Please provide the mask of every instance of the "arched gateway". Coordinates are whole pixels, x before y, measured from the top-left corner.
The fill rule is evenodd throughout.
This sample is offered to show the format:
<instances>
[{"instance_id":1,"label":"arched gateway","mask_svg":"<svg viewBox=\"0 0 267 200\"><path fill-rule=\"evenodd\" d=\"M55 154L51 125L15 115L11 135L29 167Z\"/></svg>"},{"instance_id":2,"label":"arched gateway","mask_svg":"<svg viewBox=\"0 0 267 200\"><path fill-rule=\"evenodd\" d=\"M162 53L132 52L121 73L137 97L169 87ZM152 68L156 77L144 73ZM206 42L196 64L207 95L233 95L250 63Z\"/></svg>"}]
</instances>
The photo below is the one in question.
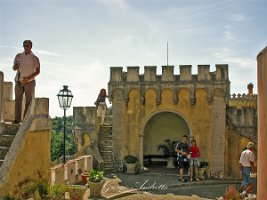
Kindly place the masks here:
<instances>
[{"instance_id":1,"label":"arched gateway","mask_svg":"<svg viewBox=\"0 0 267 200\"><path fill-rule=\"evenodd\" d=\"M183 134L192 134L196 139L201 150L213 173L224 173L225 161L225 147L226 142L225 138L226 130L226 107L230 94L229 95L230 82L228 78L228 65L216 65L216 72L209 72L210 65L198 65L198 75L191 74L191 65L184 65L180 67L180 75L174 75L174 66L162 66L162 75L156 75L157 68L154 66L144 67L144 74L139 74L139 67L127 67L127 72L123 72L121 67L111 67L110 76L110 80L108 84L109 95L112 102L113 116L112 126L113 148L115 164L118 170L122 169L124 156L131 154L139 158L139 162L142 171L143 163L143 158L145 154L152 154L156 153L156 147L166 139L180 139Z\"/></svg>"},{"instance_id":2,"label":"arched gateway","mask_svg":"<svg viewBox=\"0 0 267 200\"><path fill-rule=\"evenodd\" d=\"M166 143L165 140L170 140L171 143L175 141L180 141L183 135L187 135L190 139L191 132L188 124L184 118L179 113L168 110L164 110L159 112L153 113L149 118L144 124L143 133L140 139L140 145L143 146L143 153L140 147L140 158L147 157L154 155L161 155L162 153L158 151L158 146ZM143 167L143 163L140 163L141 167Z\"/></svg>"}]
</instances>

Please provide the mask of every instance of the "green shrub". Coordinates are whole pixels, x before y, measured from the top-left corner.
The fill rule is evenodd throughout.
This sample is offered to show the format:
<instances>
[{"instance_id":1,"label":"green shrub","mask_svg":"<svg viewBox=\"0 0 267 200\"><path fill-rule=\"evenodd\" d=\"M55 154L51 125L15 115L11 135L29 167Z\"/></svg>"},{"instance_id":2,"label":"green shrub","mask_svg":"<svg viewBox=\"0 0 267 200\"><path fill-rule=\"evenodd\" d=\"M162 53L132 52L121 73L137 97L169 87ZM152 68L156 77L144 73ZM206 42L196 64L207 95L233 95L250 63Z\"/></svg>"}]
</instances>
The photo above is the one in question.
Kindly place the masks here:
<instances>
[{"instance_id":1,"label":"green shrub","mask_svg":"<svg viewBox=\"0 0 267 200\"><path fill-rule=\"evenodd\" d=\"M0 197L1 200L20 200L18 199L13 196L9 194L8 194L3 197L2 198Z\"/></svg>"},{"instance_id":2,"label":"green shrub","mask_svg":"<svg viewBox=\"0 0 267 200\"><path fill-rule=\"evenodd\" d=\"M68 186L64 184L57 184L53 185L53 186L49 188L49 197L53 200L60 200L64 199L65 193L66 192L68 191Z\"/></svg>"},{"instance_id":3,"label":"green shrub","mask_svg":"<svg viewBox=\"0 0 267 200\"><path fill-rule=\"evenodd\" d=\"M128 156L124 156L126 157L124 158L126 162L126 163L131 164L132 164L136 163L138 159L134 156L132 155L126 155Z\"/></svg>"},{"instance_id":4,"label":"green shrub","mask_svg":"<svg viewBox=\"0 0 267 200\"><path fill-rule=\"evenodd\" d=\"M90 169L89 177L89 181L94 182L100 182L104 179L103 174L103 172L98 170L92 169L91 171Z\"/></svg>"},{"instance_id":5,"label":"green shrub","mask_svg":"<svg viewBox=\"0 0 267 200\"><path fill-rule=\"evenodd\" d=\"M36 192L38 192L41 198L43 198L47 196L49 191L49 189L48 182L46 180L40 179L42 180L37 180L32 186L31 185L27 191L26 189L26 193L29 194L33 195Z\"/></svg>"}]
</instances>

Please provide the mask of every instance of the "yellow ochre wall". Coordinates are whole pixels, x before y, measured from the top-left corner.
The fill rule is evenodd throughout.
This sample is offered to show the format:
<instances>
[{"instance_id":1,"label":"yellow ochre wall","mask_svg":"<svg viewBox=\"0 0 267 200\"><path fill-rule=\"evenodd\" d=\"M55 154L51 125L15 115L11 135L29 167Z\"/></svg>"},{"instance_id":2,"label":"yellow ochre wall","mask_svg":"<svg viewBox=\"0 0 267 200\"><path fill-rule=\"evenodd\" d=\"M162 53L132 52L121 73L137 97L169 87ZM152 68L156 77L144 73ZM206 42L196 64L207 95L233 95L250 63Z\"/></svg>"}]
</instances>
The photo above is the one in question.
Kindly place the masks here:
<instances>
[{"instance_id":1,"label":"yellow ochre wall","mask_svg":"<svg viewBox=\"0 0 267 200\"><path fill-rule=\"evenodd\" d=\"M225 168L226 176L232 178L230 177L238 178L242 179L242 177L239 166L239 160L241 153L243 150L251 140L248 138L240 135L236 133L230 133L228 128L228 130L226 132L226 139L227 137L226 145L225 150L226 148L226 157Z\"/></svg>"},{"instance_id":2,"label":"yellow ochre wall","mask_svg":"<svg viewBox=\"0 0 267 200\"><path fill-rule=\"evenodd\" d=\"M190 99L190 91L187 89L181 89L178 93L178 104L173 104L173 92L169 89L163 89L161 93L161 101L159 105L157 105L156 98L156 91L153 89L146 89L144 96L145 98L144 105L140 105L140 90L134 89L129 92L129 99L124 123L126 127L123 134L124 142L124 155L131 154L138 156L140 145L140 130L144 132L146 126L149 121L156 113L167 112L171 112L184 119L192 135L196 140L201 152L201 157L208 161L211 159L211 136L212 138L211 129L211 113L212 105L209 105L207 101L207 92L203 89L199 89L195 91L195 104L191 106ZM144 139L144 146L150 145L154 143L158 143L158 141L155 142L151 141L146 143ZM168 136L168 126L165 126L166 132L162 133ZM155 136L154 140L158 140L158 136ZM144 147L144 154L146 150ZM164 140L160 143L163 144ZM173 138L171 134L169 136ZM180 137L175 139L181 139Z\"/></svg>"},{"instance_id":3,"label":"yellow ochre wall","mask_svg":"<svg viewBox=\"0 0 267 200\"><path fill-rule=\"evenodd\" d=\"M9 170L6 178L5 183L1 189L0 195L4 195L7 193L19 195L26 187L28 184L32 184L34 180L39 180L41 179L50 180L50 130L45 130L47 131L42 131L28 132L18 152L15 160L12 166ZM31 167L34 166L34 169ZM39 170L34 170L35 169Z\"/></svg>"}]
</instances>

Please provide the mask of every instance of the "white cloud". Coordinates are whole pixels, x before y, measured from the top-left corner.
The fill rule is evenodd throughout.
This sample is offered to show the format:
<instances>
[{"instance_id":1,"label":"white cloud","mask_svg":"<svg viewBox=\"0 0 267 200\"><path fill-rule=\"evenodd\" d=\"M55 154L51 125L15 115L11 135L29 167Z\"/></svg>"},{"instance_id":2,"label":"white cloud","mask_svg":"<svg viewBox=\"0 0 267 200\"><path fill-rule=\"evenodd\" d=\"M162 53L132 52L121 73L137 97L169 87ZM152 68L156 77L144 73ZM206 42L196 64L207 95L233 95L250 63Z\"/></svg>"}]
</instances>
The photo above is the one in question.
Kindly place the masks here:
<instances>
[{"instance_id":1,"label":"white cloud","mask_svg":"<svg viewBox=\"0 0 267 200\"><path fill-rule=\"evenodd\" d=\"M224 32L224 36L226 40L234 40L235 38L234 34L232 34L234 33L228 30L227 30L225 31Z\"/></svg>"},{"instance_id":2,"label":"white cloud","mask_svg":"<svg viewBox=\"0 0 267 200\"><path fill-rule=\"evenodd\" d=\"M129 7L128 6L125 1L125 0L98 0L100 2L111 11L111 12L121 14L125 14L125 16L128 12Z\"/></svg>"},{"instance_id":3,"label":"white cloud","mask_svg":"<svg viewBox=\"0 0 267 200\"><path fill-rule=\"evenodd\" d=\"M33 50L38 53L43 55L56 56L67 56L65 55L53 52L42 50L37 50L39 49L35 50L37 49Z\"/></svg>"},{"instance_id":4,"label":"white cloud","mask_svg":"<svg viewBox=\"0 0 267 200\"><path fill-rule=\"evenodd\" d=\"M49 51L43 50L41 50L35 49L34 52L38 52L39 54L53 56L67 56L65 55L64 55L57 53ZM5 50L5 48L12 49L19 51L23 51L23 48L11 46L5 45L0 45L0 48L4 48Z\"/></svg>"},{"instance_id":5,"label":"white cloud","mask_svg":"<svg viewBox=\"0 0 267 200\"><path fill-rule=\"evenodd\" d=\"M233 14L226 17L226 19L227 19L234 22L240 22L244 23L242 22L248 22L249 20L249 16L248 18L245 14L241 13L236 13L238 14Z\"/></svg>"},{"instance_id":6,"label":"white cloud","mask_svg":"<svg viewBox=\"0 0 267 200\"><path fill-rule=\"evenodd\" d=\"M4 45L0 45L0 48L6 48L11 49L20 50L21 52L22 48L12 46Z\"/></svg>"},{"instance_id":7,"label":"white cloud","mask_svg":"<svg viewBox=\"0 0 267 200\"><path fill-rule=\"evenodd\" d=\"M240 56L238 51L235 51L237 50L233 48L233 49L226 47L222 47L224 48L215 48L209 51L213 60L222 61L225 63L232 63L230 64L241 66L242 68L246 67L247 68L253 67L255 64L255 59L253 59L245 57Z\"/></svg>"}]
</instances>

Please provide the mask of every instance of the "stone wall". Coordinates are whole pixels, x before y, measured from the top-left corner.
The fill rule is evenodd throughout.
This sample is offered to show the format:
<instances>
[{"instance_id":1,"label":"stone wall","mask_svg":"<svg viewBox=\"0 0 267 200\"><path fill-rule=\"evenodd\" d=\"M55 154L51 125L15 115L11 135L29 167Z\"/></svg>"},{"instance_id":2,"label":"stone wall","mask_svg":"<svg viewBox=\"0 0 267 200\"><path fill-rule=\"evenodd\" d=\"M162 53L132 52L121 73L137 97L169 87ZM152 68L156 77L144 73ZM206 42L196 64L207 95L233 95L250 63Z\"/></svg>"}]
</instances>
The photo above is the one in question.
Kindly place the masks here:
<instances>
[{"instance_id":1,"label":"stone wall","mask_svg":"<svg viewBox=\"0 0 267 200\"><path fill-rule=\"evenodd\" d=\"M257 145L258 141L257 132L257 124L258 120L257 113L257 94L233 94L229 100L229 106L227 107L226 118L226 143L225 152L226 150L225 159L226 177L231 177L241 178L239 167L239 158L241 153L246 146L249 141L253 141Z\"/></svg>"},{"instance_id":2,"label":"stone wall","mask_svg":"<svg viewBox=\"0 0 267 200\"><path fill-rule=\"evenodd\" d=\"M78 151L75 156L90 155L92 155L94 159L93 158L94 163L93 164L94 168L101 169L102 171L103 167L103 162L104 162L99 151L98 147L99 135L98 136L99 130L99 119L97 119L96 114L96 107L74 107L73 110L73 129L76 142L78 149Z\"/></svg>"},{"instance_id":3,"label":"stone wall","mask_svg":"<svg viewBox=\"0 0 267 200\"><path fill-rule=\"evenodd\" d=\"M44 98L36 99L33 100L30 107L28 112L15 137L2 165L0 169L0 196L8 193L18 195L27 185L40 178L50 180L50 144L51 120L48 113L49 103L48 99Z\"/></svg>"},{"instance_id":4,"label":"stone wall","mask_svg":"<svg viewBox=\"0 0 267 200\"><path fill-rule=\"evenodd\" d=\"M108 84L109 90L109 95L113 105L113 140L115 157L119 159L117 162L119 166L123 161L123 157L129 154L139 157L140 164L142 170L143 164L143 146L150 144L144 143L145 132L147 125L151 122L151 118L162 112L171 112L181 116L188 126L190 131L189 135L195 137L201 150L203 158L210 163L210 168L214 170L214 174L224 172L225 134L226 118L225 120L226 107L229 97L230 82L228 78L228 65L216 65L216 72L210 72L210 65L198 65L198 74L191 74L192 65L181 65L179 75L174 75L174 66L162 66L162 75L156 75L156 66L145 66L144 74L139 74L139 67L127 67L127 72L123 72L121 67L111 67L110 76L110 80ZM165 130L162 134L168 135L169 128L166 126ZM183 133L177 133L177 140L181 135Z\"/></svg>"},{"instance_id":5,"label":"stone wall","mask_svg":"<svg viewBox=\"0 0 267 200\"><path fill-rule=\"evenodd\" d=\"M21 191L28 185L41 178L43 179L50 180L50 144L51 120L49 116L49 100L46 98L34 98L22 124L13 124L9 122L14 121L14 108L15 102L13 99L13 83L4 80L4 74L0 72L0 133L11 137L10 146L4 146L10 150L4 155L4 160L1 160L0 175L0 196L7 194L14 194L18 196Z\"/></svg>"},{"instance_id":6,"label":"stone wall","mask_svg":"<svg viewBox=\"0 0 267 200\"><path fill-rule=\"evenodd\" d=\"M158 144L164 144L166 139L177 141L185 134L196 139L201 152L201 159L205 161L209 162L209 170L214 177L236 178L240 178L238 162L241 151L246 146L247 142L252 140L257 143L257 95L252 92L248 94L229 94L230 82L228 78L228 65L216 65L216 71L212 72L209 71L210 65L198 65L198 74L191 74L192 65L180 65L180 75L174 74L174 66L162 66L162 75L157 75L157 66L144 66L144 74L139 74L139 66L127 67L127 72L124 72L122 67L110 67L110 80L108 84L108 90L112 106L112 143L114 155L114 166L117 171L122 171L124 162L124 156L131 154L138 157L141 168L143 167L143 156L147 154L162 154L157 149ZM94 119L96 111L92 107L88 116L86 108L74 108L74 124L80 126L87 124L95 125L95 135L99 133L99 125L96 118ZM87 136L94 137L84 131L81 131L84 145L88 144ZM163 116L172 116L167 119L162 119Z\"/></svg>"}]
</instances>

